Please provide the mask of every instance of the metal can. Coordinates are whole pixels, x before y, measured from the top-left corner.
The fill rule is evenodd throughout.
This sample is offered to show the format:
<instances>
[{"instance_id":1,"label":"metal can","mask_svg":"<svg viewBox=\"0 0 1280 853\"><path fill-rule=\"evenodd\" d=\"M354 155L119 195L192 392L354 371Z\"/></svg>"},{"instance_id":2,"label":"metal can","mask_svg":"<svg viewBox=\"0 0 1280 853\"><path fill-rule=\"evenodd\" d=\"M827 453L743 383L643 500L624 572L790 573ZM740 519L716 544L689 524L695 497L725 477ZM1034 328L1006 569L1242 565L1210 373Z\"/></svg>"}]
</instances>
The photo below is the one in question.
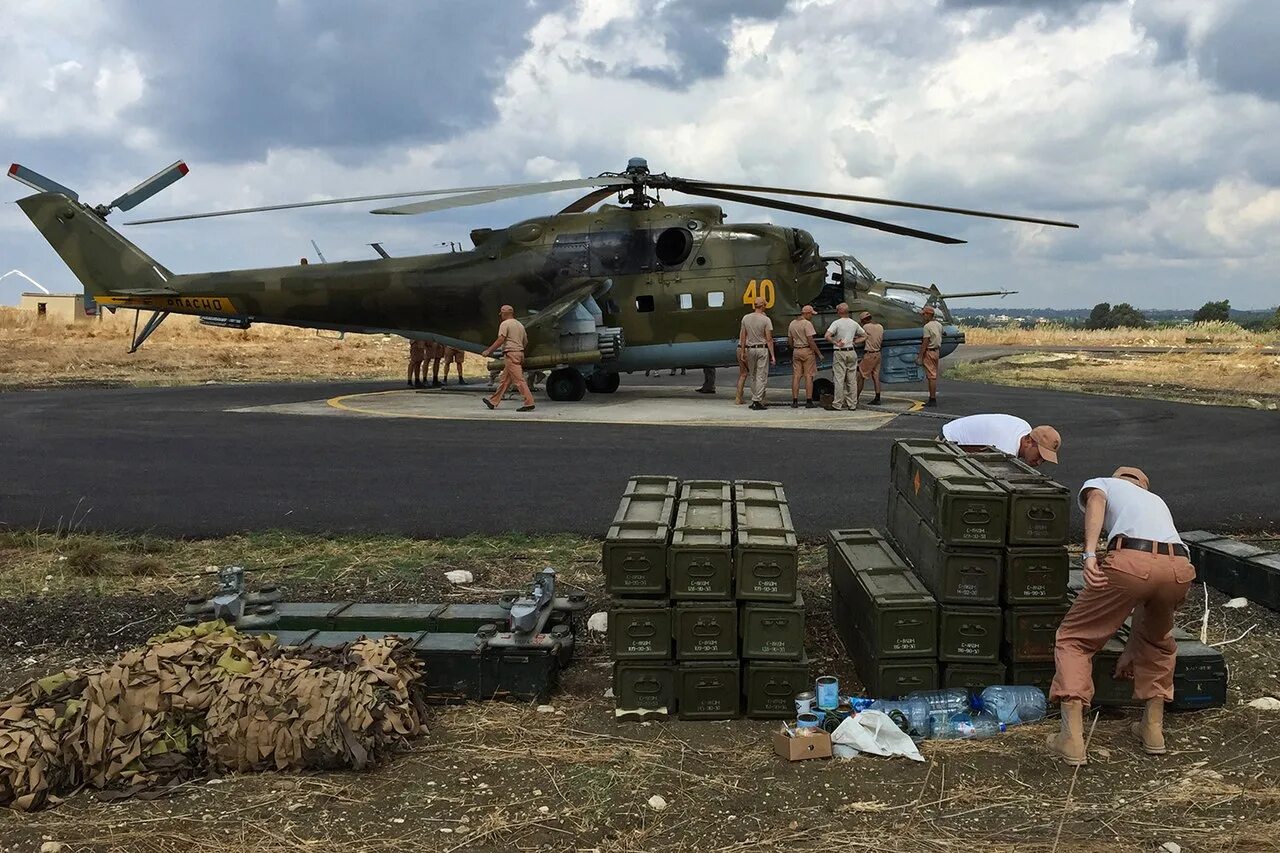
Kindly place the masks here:
<instances>
[{"instance_id":1,"label":"metal can","mask_svg":"<svg viewBox=\"0 0 1280 853\"><path fill-rule=\"evenodd\" d=\"M838 679L834 676L822 676L817 679L816 687L817 708L824 710L833 710L839 706Z\"/></svg>"},{"instance_id":2,"label":"metal can","mask_svg":"<svg viewBox=\"0 0 1280 853\"><path fill-rule=\"evenodd\" d=\"M814 709L816 698L814 691L806 691L795 695L795 705L797 715L811 713Z\"/></svg>"},{"instance_id":3,"label":"metal can","mask_svg":"<svg viewBox=\"0 0 1280 853\"><path fill-rule=\"evenodd\" d=\"M802 713L797 715L797 720L796 725L798 734L802 735L811 734L819 729L820 719L816 714L810 713Z\"/></svg>"}]
</instances>

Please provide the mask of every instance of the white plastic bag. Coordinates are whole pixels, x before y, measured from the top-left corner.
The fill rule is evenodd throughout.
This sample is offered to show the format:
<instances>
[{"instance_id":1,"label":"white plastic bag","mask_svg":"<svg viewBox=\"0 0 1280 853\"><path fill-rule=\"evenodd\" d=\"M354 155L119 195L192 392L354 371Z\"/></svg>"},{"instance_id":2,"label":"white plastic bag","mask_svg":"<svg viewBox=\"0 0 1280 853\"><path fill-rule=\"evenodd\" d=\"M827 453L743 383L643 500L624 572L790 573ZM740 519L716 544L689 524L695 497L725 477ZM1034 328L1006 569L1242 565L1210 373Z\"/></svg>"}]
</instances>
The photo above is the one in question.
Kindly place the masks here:
<instances>
[{"instance_id":1,"label":"white plastic bag","mask_svg":"<svg viewBox=\"0 0 1280 853\"><path fill-rule=\"evenodd\" d=\"M904 756L923 763L923 757L910 737L905 733L885 714L879 711L867 710L843 720L832 734L833 743L849 746L859 751L882 756Z\"/></svg>"}]
</instances>

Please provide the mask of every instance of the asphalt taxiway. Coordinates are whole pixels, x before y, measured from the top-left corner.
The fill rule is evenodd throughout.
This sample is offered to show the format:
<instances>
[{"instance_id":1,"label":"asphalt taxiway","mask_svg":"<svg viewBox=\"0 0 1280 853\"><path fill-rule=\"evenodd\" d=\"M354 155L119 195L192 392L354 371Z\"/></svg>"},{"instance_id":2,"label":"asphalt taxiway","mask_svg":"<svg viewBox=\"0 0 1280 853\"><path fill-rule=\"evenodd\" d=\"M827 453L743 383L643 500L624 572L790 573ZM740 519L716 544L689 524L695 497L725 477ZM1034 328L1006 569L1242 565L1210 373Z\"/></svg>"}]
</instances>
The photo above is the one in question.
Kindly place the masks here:
<instances>
[{"instance_id":1,"label":"asphalt taxiway","mask_svg":"<svg viewBox=\"0 0 1280 853\"><path fill-rule=\"evenodd\" d=\"M478 388L419 393L382 383L213 385L171 388L72 389L0 393L0 525L143 531L186 536L220 535L243 530L283 529L438 536L509 531L603 534L629 475L664 472L684 478L758 478L784 482L801 536L817 537L830 527L883 526L890 445L897 438L936 436L945 417L997 410L1056 425L1064 436L1062 464L1048 470L1070 488L1125 463L1144 468L1184 529L1257 530L1277 523L1280 422L1275 413L944 381L941 410L912 411L924 395L911 387L886 394L887 409L840 413L778 407L759 414L734 405L724 389L732 371L723 371L718 396L694 394L699 375L680 377L628 377L615 397L556 404L539 395L534 413L487 412ZM600 417L609 406L632 409L627 417Z\"/></svg>"}]
</instances>

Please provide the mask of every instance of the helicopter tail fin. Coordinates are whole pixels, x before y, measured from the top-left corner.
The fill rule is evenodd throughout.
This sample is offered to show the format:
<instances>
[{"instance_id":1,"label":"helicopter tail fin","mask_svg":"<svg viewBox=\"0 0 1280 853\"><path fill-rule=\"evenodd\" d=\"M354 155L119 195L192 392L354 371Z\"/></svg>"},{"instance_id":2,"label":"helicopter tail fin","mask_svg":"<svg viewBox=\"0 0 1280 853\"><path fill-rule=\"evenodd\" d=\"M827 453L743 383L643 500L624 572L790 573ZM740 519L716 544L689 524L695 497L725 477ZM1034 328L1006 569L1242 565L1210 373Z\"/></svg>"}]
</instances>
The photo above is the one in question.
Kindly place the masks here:
<instances>
[{"instance_id":1,"label":"helicopter tail fin","mask_svg":"<svg viewBox=\"0 0 1280 853\"><path fill-rule=\"evenodd\" d=\"M61 192L43 192L20 199L16 202L83 285L86 295L95 298L115 290L153 290L157 292L171 292L168 280L173 274L112 228L89 208Z\"/></svg>"}]
</instances>

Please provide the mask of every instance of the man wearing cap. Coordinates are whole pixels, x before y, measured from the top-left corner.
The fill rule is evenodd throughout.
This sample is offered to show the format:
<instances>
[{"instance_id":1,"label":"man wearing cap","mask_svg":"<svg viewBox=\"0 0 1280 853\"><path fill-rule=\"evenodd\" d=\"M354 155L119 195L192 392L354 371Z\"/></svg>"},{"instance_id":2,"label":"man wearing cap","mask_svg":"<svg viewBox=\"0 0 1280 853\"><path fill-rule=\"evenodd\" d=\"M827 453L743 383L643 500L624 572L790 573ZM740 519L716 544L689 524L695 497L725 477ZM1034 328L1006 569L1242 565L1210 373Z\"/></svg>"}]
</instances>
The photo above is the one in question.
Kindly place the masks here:
<instances>
[{"instance_id":1,"label":"man wearing cap","mask_svg":"<svg viewBox=\"0 0 1280 853\"><path fill-rule=\"evenodd\" d=\"M942 427L942 437L968 450L990 446L1010 455L1016 456L1031 467L1038 467L1044 460L1056 464L1062 438L1053 426L1043 425L1032 428L1029 422L1015 416L1004 414L976 414L952 420Z\"/></svg>"},{"instance_id":2,"label":"man wearing cap","mask_svg":"<svg viewBox=\"0 0 1280 853\"><path fill-rule=\"evenodd\" d=\"M484 399L485 405L492 410L500 404L508 388L513 385L521 394L524 404L517 411L525 412L534 410L535 404L523 374L524 353L527 342L527 330L514 316L514 308L508 304L500 307L501 322L495 342L485 349L482 354L487 357L499 348L503 349L504 367L502 377L495 392L490 398Z\"/></svg>"},{"instance_id":3,"label":"man wearing cap","mask_svg":"<svg viewBox=\"0 0 1280 853\"><path fill-rule=\"evenodd\" d=\"M813 380L816 373L818 350L815 337L816 331L811 321L816 312L812 305L804 305L801 310L801 315L790 323L788 329L788 339L792 356L792 408L799 408L798 396L800 383L803 377L806 390L806 408L814 408L813 391Z\"/></svg>"},{"instance_id":4,"label":"man wearing cap","mask_svg":"<svg viewBox=\"0 0 1280 853\"><path fill-rule=\"evenodd\" d=\"M857 384L857 399L859 399L868 376L872 379L875 395L869 404L878 406L881 402L881 381L880 376L881 350L885 328L875 320L870 311L864 311L860 316L860 324L865 336L865 344L863 356L858 365Z\"/></svg>"},{"instance_id":5,"label":"man wearing cap","mask_svg":"<svg viewBox=\"0 0 1280 853\"><path fill-rule=\"evenodd\" d=\"M763 401L767 385L768 369L770 365L777 364L773 341L773 329L772 322L765 312L766 302L763 298L756 298L753 303L753 312L742 317L739 343L743 350L752 386L752 402L749 408L756 410L763 410L767 408Z\"/></svg>"},{"instance_id":6,"label":"man wearing cap","mask_svg":"<svg viewBox=\"0 0 1280 853\"><path fill-rule=\"evenodd\" d=\"M925 407L937 407L936 391L940 353L943 331L941 323L935 319L936 312L933 306L925 306L922 311L924 321L921 348L916 362L924 367L929 394L928 400L924 403Z\"/></svg>"},{"instance_id":7,"label":"man wearing cap","mask_svg":"<svg viewBox=\"0 0 1280 853\"><path fill-rule=\"evenodd\" d=\"M824 338L833 344L833 370L834 392L831 410L856 410L857 400L852 391L852 387L858 366L858 359L855 346L866 338L863 327L849 316L849 307L847 303L840 303L836 309L838 318L830 324Z\"/></svg>"},{"instance_id":8,"label":"man wearing cap","mask_svg":"<svg viewBox=\"0 0 1280 853\"><path fill-rule=\"evenodd\" d=\"M1055 672L1049 699L1061 703L1061 732L1048 740L1049 746L1070 765L1086 764L1083 712L1093 697L1092 659L1132 613L1131 633L1116 674L1134 679L1134 697L1145 704L1141 721L1130 726L1145 752L1153 755L1166 753L1162 727L1164 703L1173 699L1173 676L1177 647L1172 635L1175 611L1182 603L1196 574L1165 502L1150 491L1148 478L1139 468L1120 467L1109 477L1090 479L1083 484L1078 500L1085 513L1084 565L1085 589L1078 595L1056 633ZM1107 549L1100 562L1095 550L1105 527Z\"/></svg>"}]
</instances>

